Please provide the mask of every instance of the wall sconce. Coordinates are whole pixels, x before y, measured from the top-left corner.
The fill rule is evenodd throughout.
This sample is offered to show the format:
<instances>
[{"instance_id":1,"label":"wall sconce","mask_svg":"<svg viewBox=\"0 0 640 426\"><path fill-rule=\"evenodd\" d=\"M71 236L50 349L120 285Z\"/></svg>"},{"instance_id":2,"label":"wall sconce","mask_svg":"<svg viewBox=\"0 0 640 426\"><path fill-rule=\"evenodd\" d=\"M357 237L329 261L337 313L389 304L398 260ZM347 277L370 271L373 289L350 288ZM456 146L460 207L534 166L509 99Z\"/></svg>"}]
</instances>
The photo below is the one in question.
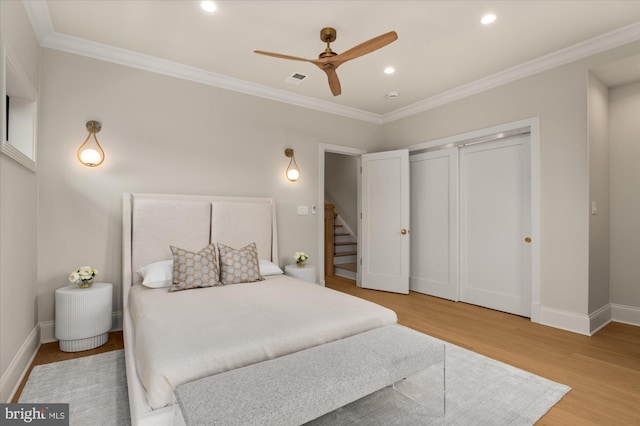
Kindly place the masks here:
<instances>
[{"instance_id":1,"label":"wall sconce","mask_svg":"<svg viewBox=\"0 0 640 426\"><path fill-rule=\"evenodd\" d=\"M289 181L293 182L297 181L300 177L300 173L299 168L295 160L294 154L294 150L288 147L285 151L285 156L291 159L287 169L286 170L286 176Z\"/></svg>"},{"instance_id":2,"label":"wall sconce","mask_svg":"<svg viewBox=\"0 0 640 426\"><path fill-rule=\"evenodd\" d=\"M97 139L96 135L101 129L101 123L93 120L86 122L86 127L89 132L89 134L81 146L77 149L77 157L82 164L89 167L95 167L100 165L103 163L105 155L103 150ZM92 135L94 142L90 141Z\"/></svg>"}]
</instances>

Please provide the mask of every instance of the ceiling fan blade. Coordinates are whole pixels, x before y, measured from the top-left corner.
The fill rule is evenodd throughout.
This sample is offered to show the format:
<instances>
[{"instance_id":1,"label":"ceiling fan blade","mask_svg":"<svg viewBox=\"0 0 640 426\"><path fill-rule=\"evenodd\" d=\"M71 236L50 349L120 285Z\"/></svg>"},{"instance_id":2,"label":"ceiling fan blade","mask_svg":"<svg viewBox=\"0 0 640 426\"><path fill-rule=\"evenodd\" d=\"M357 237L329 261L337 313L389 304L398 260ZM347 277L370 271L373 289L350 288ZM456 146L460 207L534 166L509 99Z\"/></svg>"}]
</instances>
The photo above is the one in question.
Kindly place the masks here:
<instances>
[{"instance_id":1,"label":"ceiling fan blade","mask_svg":"<svg viewBox=\"0 0 640 426\"><path fill-rule=\"evenodd\" d=\"M329 84L331 91L334 96L337 96L341 94L341 87L339 79L334 67L323 68L328 77Z\"/></svg>"},{"instance_id":2,"label":"ceiling fan blade","mask_svg":"<svg viewBox=\"0 0 640 426\"><path fill-rule=\"evenodd\" d=\"M309 59L293 56L276 53L257 50L254 50L254 53L284 59L300 61L307 62L312 62L314 61Z\"/></svg>"},{"instance_id":3,"label":"ceiling fan blade","mask_svg":"<svg viewBox=\"0 0 640 426\"><path fill-rule=\"evenodd\" d=\"M375 37L356 46L332 58L331 61L336 67L345 62L375 51L393 42L399 38L395 31L392 31Z\"/></svg>"}]
</instances>

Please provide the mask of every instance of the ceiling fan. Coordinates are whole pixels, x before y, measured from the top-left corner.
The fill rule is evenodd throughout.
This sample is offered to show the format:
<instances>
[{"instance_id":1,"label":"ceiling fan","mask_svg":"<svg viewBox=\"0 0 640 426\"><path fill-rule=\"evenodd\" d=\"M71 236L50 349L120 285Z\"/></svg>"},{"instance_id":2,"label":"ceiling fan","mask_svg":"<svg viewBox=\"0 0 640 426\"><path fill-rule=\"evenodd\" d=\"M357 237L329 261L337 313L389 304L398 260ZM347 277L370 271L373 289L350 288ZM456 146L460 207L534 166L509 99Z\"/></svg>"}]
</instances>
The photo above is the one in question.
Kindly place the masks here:
<instances>
[{"instance_id":1,"label":"ceiling fan","mask_svg":"<svg viewBox=\"0 0 640 426\"><path fill-rule=\"evenodd\" d=\"M309 59L258 50L254 50L255 53L278 58L293 60L313 63L321 69L327 74L330 88L333 95L337 96L341 94L341 89L340 82L336 73L336 69L341 65L346 62L377 50L395 41L398 37L396 32L392 31L373 38L358 45L340 54L331 50L330 43L336 40L336 30L333 28L323 28L320 33L321 40L327 44L326 49L319 55L318 59Z\"/></svg>"}]
</instances>

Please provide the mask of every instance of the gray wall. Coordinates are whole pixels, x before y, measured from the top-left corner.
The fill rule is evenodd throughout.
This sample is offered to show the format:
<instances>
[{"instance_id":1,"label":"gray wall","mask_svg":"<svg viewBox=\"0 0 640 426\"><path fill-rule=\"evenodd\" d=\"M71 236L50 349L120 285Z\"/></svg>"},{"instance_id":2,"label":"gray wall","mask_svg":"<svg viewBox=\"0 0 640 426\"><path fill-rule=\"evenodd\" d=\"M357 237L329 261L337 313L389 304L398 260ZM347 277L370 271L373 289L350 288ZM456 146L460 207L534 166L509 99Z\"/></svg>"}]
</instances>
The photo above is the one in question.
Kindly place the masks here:
<instances>
[{"instance_id":1,"label":"gray wall","mask_svg":"<svg viewBox=\"0 0 640 426\"><path fill-rule=\"evenodd\" d=\"M37 186L36 174L10 158L0 154L0 401L4 402L8 399L26 366L39 340L37 332L38 314L36 307L37 271L35 264L37 253ZM0 32L13 51L33 86L38 90L39 62L39 45L21 1L0 1Z\"/></svg>"},{"instance_id":2,"label":"gray wall","mask_svg":"<svg viewBox=\"0 0 640 426\"><path fill-rule=\"evenodd\" d=\"M39 183L38 281L40 321L51 321L54 317L54 290L67 284L67 276L72 269L87 264L100 270L99 280L115 283L114 311L121 311L121 193L129 192L180 193L275 197L277 202L280 264L294 263L291 257L296 250L311 254L312 264L318 257L317 215L298 216L296 206L317 204L318 142L363 148L370 142L379 142L380 130L378 125L332 115L88 58L43 48ZM103 122L98 138L106 153L104 165L93 169L80 165L75 156L76 150L86 136L85 123L89 118ZM293 147L302 176L297 183L289 182L284 175L289 160L283 155L286 147Z\"/></svg>"},{"instance_id":3,"label":"gray wall","mask_svg":"<svg viewBox=\"0 0 640 426\"><path fill-rule=\"evenodd\" d=\"M610 303L609 296L609 274L610 270L609 233L609 146L608 133L609 129L608 118L608 88L593 74L589 72L588 81L588 119L589 141L589 193L590 201L596 203L598 213L589 215L589 309L588 313L592 313Z\"/></svg>"},{"instance_id":4,"label":"gray wall","mask_svg":"<svg viewBox=\"0 0 640 426\"><path fill-rule=\"evenodd\" d=\"M611 212L611 265L610 282L612 303L636 308L640 307L640 134L640 82L609 89L609 126L610 160Z\"/></svg>"},{"instance_id":5,"label":"gray wall","mask_svg":"<svg viewBox=\"0 0 640 426\"><path fill-rule=\"evenodd\" d=\"M589 147L588 140L587 87L588 69L637 53L640 43L636 42L552 69L388 124L383 125L384 148L393 149L532 117L540 117L541 166L541 303L543 307L585 315L589 312Z\"/></svg>"},{"instance_id":6,"label":"gray wall","mask_svg":"<svg viewBox=\"0 0 640 426\"><path fill-rule=\"evenodd\" d=\"M325 153L325 198L334 204L340 216L344 220L346 225L357 235L357 177L360 162L358 156L354 156L332 153Z\"/></svg>"}]
</instances>

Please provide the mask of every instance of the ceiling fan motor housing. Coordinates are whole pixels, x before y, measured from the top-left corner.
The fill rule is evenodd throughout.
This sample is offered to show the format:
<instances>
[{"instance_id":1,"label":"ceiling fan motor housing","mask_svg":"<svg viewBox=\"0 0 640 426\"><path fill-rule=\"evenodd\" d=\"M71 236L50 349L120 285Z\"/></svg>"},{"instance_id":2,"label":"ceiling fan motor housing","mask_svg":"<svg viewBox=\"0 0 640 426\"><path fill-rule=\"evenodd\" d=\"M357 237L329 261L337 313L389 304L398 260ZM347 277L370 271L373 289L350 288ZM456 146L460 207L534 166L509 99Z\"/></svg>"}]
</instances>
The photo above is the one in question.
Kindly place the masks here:
<instances>
[{"instance_id":1,"label":"ceiling fan motor housing","mask_svg":"<svg viewBox=\"0 0 640 426\"><path fill-rule=\"evenodd\" d=\"M336 39L336 32L335 28L327 27L322 29L320 33L320 37L323 42L330 43L335 41Z\"/></svg>"},{"instance_id":2,"label":"ceiling fan motor housing","mask_svg":"<svg viewBox=\"0 0 640 426\"><path fill-rule=\"evenodd\" d=\"M322 41L327 43L327 47L323 52L319 54L318 58L320 59L332 57L337 55L337 53L333 52L330 47L330 43L336 40L336 29L329 27L327 27L322 29L320 33L320 37Z\"/></svg>"}]
</instances>

